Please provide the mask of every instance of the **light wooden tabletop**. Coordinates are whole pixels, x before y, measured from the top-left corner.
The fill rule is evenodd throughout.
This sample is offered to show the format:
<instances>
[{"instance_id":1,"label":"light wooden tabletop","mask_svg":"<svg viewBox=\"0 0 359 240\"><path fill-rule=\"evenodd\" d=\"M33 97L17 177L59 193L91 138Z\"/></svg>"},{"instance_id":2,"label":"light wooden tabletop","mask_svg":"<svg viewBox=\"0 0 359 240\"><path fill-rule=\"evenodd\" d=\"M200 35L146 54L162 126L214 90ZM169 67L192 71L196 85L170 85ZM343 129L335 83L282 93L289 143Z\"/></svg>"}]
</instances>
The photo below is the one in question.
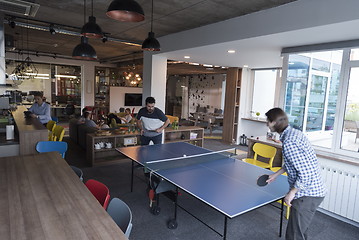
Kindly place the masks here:
<instances>
[{"instance_id":1,"label":"light wooden tabletop","mask_svg":"<svg viewBox=\"0 0 359 240\"><path fill-rule=\"evenodd\" d=\"M49 239L53 240L62 239L68 240L73 239L127 239L121 230L84 185L61 156L55 152L32 155L0 158L0 239L14 240L31 239Z\"/></svg>"}]
</instances>

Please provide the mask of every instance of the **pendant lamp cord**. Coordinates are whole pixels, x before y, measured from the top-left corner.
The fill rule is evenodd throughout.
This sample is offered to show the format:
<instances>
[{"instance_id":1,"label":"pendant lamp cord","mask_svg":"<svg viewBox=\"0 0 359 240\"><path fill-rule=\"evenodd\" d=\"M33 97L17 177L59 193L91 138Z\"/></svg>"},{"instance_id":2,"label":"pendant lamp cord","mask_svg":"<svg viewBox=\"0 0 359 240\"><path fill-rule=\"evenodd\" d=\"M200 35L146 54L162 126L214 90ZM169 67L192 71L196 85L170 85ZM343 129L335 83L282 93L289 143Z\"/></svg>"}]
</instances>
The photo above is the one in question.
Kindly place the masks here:
<instances>
[{"instance_id":1,"label":"pendant lamp cord","mask_svg":"<svg viewBox=\"0 0 359 240\"><path fill-rule=\"evenodd\" d=\"M151 33L153 30L152 31L153 24L153 7L154 5L153 0L152 0L152 4L151 17Z\"/></svg>"},{"instance_id":2,"label":"pendant lamp cord","mask_svg":"<svg viewBox=\"0 0 359 240\"><path fill-rule=\"evenodd\" d=\"M93 0L92 1L92 16L94 16L93 11Z\"/></svg>"},{"instance_id":3,"label":"pendant lamp cord","mask_svg":"<svg viewBox=\"0 0 359 240\"><path fill-rule=\"evenodd\" d=\"M86 0L84 0L84 24L86 24Z\"/></svg>"},{"instance_id":4,"label":"pendant lamp cord","mask_svg":"<svg viewBox=\"0 0 359 240\"><path fill-rule=\"evenodd\" d=\"M27 37L27 44L28 58L29 56L29 36L28 38L29 34L29 26L28 17L26 21L27 25L26 33Z\"/></svg>"}]
</instances>

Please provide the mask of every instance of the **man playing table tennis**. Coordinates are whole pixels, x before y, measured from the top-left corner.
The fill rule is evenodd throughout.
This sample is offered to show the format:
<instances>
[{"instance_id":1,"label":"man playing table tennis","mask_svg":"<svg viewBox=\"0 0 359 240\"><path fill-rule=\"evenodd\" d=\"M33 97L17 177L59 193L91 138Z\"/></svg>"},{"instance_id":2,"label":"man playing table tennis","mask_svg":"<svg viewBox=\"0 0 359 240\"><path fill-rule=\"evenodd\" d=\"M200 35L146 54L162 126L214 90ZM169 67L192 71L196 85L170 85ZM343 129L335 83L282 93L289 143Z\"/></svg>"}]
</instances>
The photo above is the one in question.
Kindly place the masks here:
<instances>
[{"instance_id":1,"label":"man playing table tennis","mask_svg":"<svg viewBox=\"0 0 359 240\"><path fill-rule=\"evenodd\" d=\"M284 199L285 203L291 207L291 211L287 227L286 236L286 240L294 240L307 239L308 229L316 210L324 198L326 191L321 176L316 155L310 143L304 134L300 131L289 126L288 118L285 112L279 108L273 108L266 113L267 119L267 125L272 132L279 132L282 145L282 149L284 164L282 168L275 173L269 176L268 183L272 182L280 175L287 171L290 189Z\"/></svg>"},{"instance_id":2,"label":"man playing table tennis","mask_svg":"<svg viewBox=\"0 0 359 240\"><path fill-rule=\"evenodd\" d=\"M145 102L146 106L140 109L137 115L137 125L141 130L141 145L148 145L152 139L153 144L162 144L162 131L169 125L170 121L161 110L155 107L155 99L152 97L147 97Z\"/></svg>"}]
</instances>

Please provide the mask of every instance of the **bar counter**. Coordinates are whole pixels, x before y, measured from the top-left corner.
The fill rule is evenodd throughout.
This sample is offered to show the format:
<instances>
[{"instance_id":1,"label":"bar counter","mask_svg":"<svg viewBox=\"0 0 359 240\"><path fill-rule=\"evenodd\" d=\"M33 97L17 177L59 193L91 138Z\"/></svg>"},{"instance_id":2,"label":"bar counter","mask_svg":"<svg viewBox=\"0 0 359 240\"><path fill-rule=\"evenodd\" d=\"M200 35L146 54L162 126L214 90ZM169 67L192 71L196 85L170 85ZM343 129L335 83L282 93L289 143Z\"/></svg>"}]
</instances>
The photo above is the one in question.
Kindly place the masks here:
<instances>
[{"instance_id":1,"label":"bar counter","mask_svg":"<svg viewBox=\"0 0 359 240\"><path fill-rule=\"evenodd\" d=\"M20 155L32 154L37 153L35 148L38 141L48 141L48 131L46 127L36 118L25 118L24 111L27 111L27 107L19 105L21 106L17 106L17 110L11 112L15 122L15 131L18 135L19 141L19 149Z\"/></svg>"}]
</instances>

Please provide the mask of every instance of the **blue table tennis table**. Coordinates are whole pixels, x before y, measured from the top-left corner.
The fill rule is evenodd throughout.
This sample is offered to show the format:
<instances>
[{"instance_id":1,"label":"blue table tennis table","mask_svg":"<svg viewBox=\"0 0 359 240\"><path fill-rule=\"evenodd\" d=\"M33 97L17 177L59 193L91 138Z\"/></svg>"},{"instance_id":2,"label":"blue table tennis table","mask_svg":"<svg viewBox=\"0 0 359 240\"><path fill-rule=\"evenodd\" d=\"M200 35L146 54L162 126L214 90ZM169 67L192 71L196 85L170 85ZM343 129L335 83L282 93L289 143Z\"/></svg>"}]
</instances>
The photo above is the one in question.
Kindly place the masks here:
<instances>
[{"instance_id":1,"label":"blue table tennis table","mask_svg":"<svg viewBox=\"0 0 359 240\"><path fill-rule=\"evenodd\" d=\"M289 188L286 176L279 176L274 182L263 187L257 186L257 181L258 177L264 174L272 174L273 172L218 153L190 144L182 142L155 145L138 146L119 148L117 150L132 160L132 180L134 163L144 166L146 169L160 178L167 181L175 186L174 213L174 218L168 222L168 228L177 228L177 207L183 209L225 239L227 235L227 220L263 206L277 201L283 199ZM184 191L215 209L224 215L224 224L223 235L208 225L179 205L177 201L178 189ZM281 206L279 237L282 233L283 209L283 200ZM196 162L191 164L182 166L179 164L189 158ZM163 163L166 167L157 167Z\"/></svg>"}]
</instances>

